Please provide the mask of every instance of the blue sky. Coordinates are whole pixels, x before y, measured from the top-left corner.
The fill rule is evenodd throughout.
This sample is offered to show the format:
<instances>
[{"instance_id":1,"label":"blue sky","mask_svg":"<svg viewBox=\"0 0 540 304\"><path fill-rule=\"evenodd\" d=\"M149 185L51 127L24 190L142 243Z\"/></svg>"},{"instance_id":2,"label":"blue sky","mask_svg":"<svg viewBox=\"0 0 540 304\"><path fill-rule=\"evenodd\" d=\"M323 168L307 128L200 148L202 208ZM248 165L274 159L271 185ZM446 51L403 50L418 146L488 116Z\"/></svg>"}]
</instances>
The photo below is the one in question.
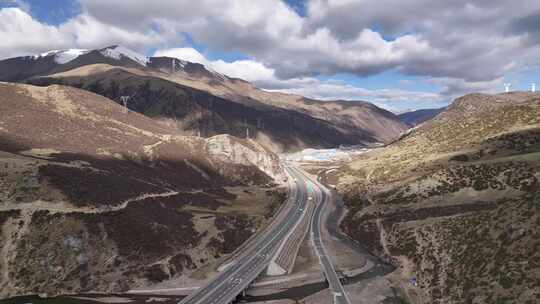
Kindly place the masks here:
<instances>
[{"instance_id":1,"label":"blue sky","mask_svg":"<svg viewBox=\"0 0 540 304\"><path fill-rule=\"evenodd\" d=\"M457 97L470 92L496 93L503 90L502 83L511 82L514 90L527 90L539 77L540 55L540 31L530 21L540 17L540 2L532 0L478 2L463 0L430 3L420 0L401 1L381 0L365 5L365 1L345 0L262 0L258 1L224 0L177 1L153 0L151 6L144 0L59 0L51 1L29 0L0 0L0 35L6 36L0 50L0 58L31 54L57 48L96 48L114 44L121 44L147 55L162 54L203 63L220 72L251 81L261 88L301 94L312 98L366 100L396 112L412 109L440 107Z\"/></svg>"},{"instance_id":2,"label":"blue sky","mask_svg":"<svg viewBox=\"0 0 540 304\"><path fill-rule=\"evenodd\" d=\"M81 8L78 2L70 0L55 0L51 1L43 0L29 0L21 2L17 1L0 1L0 7L15 7L28 5L31 14L35 19L47 24L56 25L60 24L80 13Z\"/></svg>"},{"instance_id":3,"label":"blue sky","mask_svg":"<svg viewBox=\"0 0 540 304\"><path fill-rule=\"evenodd\" d=\"M292 8L301 16L305 16L305 10L304 1L300 0L286 0L285 2Z\"/></svg>"}]
</instances>

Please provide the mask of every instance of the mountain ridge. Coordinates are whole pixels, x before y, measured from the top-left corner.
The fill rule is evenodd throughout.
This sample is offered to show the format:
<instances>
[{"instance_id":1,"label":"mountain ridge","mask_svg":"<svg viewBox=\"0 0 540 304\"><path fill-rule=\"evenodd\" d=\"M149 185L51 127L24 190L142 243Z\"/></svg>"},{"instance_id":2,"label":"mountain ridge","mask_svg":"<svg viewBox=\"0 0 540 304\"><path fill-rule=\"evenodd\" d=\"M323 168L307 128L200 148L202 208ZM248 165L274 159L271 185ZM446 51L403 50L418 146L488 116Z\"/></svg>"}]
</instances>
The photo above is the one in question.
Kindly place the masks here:
<instances>
[{"instance_id":1,"label":"mountain ridge","mask_svg":"<svg viewBox=\"0 0 540 304\"><path fill-rule=\"evenodd\" d=\"M13 71L0 73L0 80L25 82L33 84L45 85L54 83L72 85L90 90L120 102L114 93L91 89L90 86L100 85L96 75L116 67L126 69L135 74L133 77L145 77L158 78L192 88L209 94L241 105L259 113L256 118L247 117L230 119L223 115L221 122L229 121L239 126L243 124L250 125L253 136L266 119L276 120L266 116L280 113L284 122L272 124L266 131L272 133L281 133L283 135L261 134L262 138L256 138L276 152L287 151L297 151L304 148L315 147L328 148L343 145L372 145L380 142L387 143L397 138L407 127L397 116L368 102L354 101L320 101L289 94L264 91L243 80L229 77L211 70L203 65L168 57L150 57L142 61L139 55L129 55L104 56L104 50L110 51L121 48L116 46L97 50L86 50L65 64L54 64L54 58L60 51L35 59L24 57L0 61L0 70ZM302 120L298 134L282 131L286 121ZM239 131L233 131L229 128L210 130L209 134L228 133L242 137ZM62 78L72 78L79 77L77 84L67 79L64 84ZM14 69L18 62L22 62L22 68ZM109 83L103 83L107 87L114 79L108 78ZM96 70L85 68L90 66L96 67ZM174 117L175 121L183 117ZM321 134L317 135L319 129Z\"/></svg>"}]
</instances>

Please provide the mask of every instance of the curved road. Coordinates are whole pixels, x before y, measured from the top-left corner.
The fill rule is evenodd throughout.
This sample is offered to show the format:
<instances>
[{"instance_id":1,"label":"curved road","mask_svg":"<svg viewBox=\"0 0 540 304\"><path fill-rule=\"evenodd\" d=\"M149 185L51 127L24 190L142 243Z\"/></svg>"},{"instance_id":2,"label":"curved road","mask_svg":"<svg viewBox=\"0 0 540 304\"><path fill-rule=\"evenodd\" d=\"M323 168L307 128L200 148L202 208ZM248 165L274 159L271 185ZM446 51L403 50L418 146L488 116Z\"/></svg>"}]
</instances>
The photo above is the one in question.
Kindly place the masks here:
<instances>
[{"instance_id":1,"label":"curved road","mask_svg":"<svg viewBox=\"0 0 540 304\"><path fill-rule=\"evenodd\" d=\"M285 217L276 225L270 225L266 231L255 241L244 249L244 252L229 266L206 285L198 289L179 303L182 304L224 304L232 302L242 291L246 289L269 264L273 256L290 231L301 218L308 200L307 197L307 188L302 176L298 173L285 165L286 172L295 179L295 185L293 186L291 200L293 204L289 209Z\"/></svg>"},{"instance_id":2,"label":"curved road","mask_svg":"<svg viewBox=\"0 0 540 304\"><path fill-rule=\"evenodd\" d=\"M311 236L313 244L326 278L329 284L329 287L332 293L333 301L334 304L347 304L351 303L345 291L330 259L327 254L324 244L321 238L322 215L325 208L329 202L331 197L329 191L317 181L309 177L304 173L299 170L297 171L303 176L305 180L309 181L313 188L314 195L318 204L313 216L311 224Z\"/></svg>"},{"instance_id":3,"label":"curved road","mask_svg":"<svg viewBox=\"0 0 540 304\"><path fill-rule=\"evenodd\" d=\"M285 170L294 181L294 185L291 185L291 195L289 203L291 205L284 216L277 215L278 222L269 225L259 238L247 246L229 266L206 285L198 289L180 302L179 304L225 304L233 302L237 296L251 284L268 266L277 251L306 210L306 205L312 203L317 204L311 223L312 237L316 251L333 295L333 304L348 304L349 302L333 266L326 253L321 237L320 227L322 210L328 202L329 195L324 186L311 179L299 169L286 165ZM312 200L308 199L311 196L307 193L311 193Z\"/></svg>"}]
</instances>

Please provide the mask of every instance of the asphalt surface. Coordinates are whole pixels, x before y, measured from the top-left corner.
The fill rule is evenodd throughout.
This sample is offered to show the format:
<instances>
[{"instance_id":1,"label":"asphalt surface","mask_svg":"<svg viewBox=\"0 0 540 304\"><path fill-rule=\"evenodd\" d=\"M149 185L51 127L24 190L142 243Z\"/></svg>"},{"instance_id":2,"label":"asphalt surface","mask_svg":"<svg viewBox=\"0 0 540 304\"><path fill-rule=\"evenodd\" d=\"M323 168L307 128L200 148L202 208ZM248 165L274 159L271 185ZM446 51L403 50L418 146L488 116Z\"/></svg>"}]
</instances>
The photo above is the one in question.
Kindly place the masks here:
<instances>
[{"instance_id":1,"label":"asphalt surface","mask_svg":"<svg viewBox=\"0 0 540 304\"><path fill-rule=\"evenodd\" d=\"M289 209L287 214L278 225L273 225L269 226L269 230L262 234L260 238L245 249L243 253L229 266L219 274L206 285L198 289L180 302L180 304L226 304L231 302L257 278L266 268L282 242L300 219L308 202L308 187L303 175L291 167L285 166L285 168L295 181L294 189L291 192L291 197L294 205Z\"/></svg>"},{"instance_id":2,"label":"asphalt surface","mask_svg":"<svg viewBox=\"0 0 540 304\"><path fill-rule=\"evenodd\" d=\"M330 195L327 189L315 180L311 179L304 174L300 172L304 177L304 179L310 181L309 185L313 186L314 199L318 204L313 215L311 226L312 239L315 250L328 282L333 298L332 300L334 304L349 304L350 302L341 283L332 263L326 252L321 236L322 216L324 209L329 204Z\"/></svg>"}]
</instances>

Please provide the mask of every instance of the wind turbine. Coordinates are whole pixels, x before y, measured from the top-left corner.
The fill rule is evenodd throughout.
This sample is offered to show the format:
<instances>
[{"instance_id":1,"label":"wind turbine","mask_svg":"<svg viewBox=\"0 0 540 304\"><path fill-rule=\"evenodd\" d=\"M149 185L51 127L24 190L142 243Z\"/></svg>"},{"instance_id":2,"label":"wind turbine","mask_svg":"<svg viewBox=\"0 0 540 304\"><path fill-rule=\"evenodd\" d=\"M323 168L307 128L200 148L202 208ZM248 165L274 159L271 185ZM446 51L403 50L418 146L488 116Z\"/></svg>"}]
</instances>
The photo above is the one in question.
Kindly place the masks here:
<instances>
[{"instance_id":1,"label":"wind turbine","mask_svg":"<svg viewBox=\"0 0 540 304\"><path fill-rule=\"evenodd\" d=\"M505 91L507 93L511 92L510 91L511 83L504 83Z\"/></svg>"},{"instance_id":2,"label":"wind turbine","mask_svg":"<svg viewBox=\"0 0 540 304\"><path fill-rule=\"evenodd\" d=\"M534 83L531 83L531 92L533 92L533 94L536 90L536 83L532 82Z\"/></svg>"}]
</instances>

